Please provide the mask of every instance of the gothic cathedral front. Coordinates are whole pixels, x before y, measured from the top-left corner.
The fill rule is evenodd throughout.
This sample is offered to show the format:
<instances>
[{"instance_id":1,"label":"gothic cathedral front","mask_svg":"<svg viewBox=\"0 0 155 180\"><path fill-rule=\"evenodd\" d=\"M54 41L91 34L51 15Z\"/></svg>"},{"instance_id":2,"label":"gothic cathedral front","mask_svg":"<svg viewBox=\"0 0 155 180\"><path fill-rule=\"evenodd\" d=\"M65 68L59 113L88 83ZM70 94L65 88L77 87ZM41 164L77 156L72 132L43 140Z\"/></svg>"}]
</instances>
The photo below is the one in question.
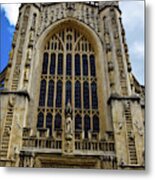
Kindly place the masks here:
<instances>
[{"instance_id":1,"label":"gothic cathedral front","mask_svg":"<svg viewBox=\"0 0 155 180\"><path fill-rule=\"evenodd\" d=\"M23 4L20 7L18 20L12 44L12 49L10 53L10 58L7 67L3 73L4 87L1 91L1 121L0 132L1 136L0 157L0 166L17 167L49 167L82 168L111 169L145 169L144 156L144 87L139 84L132 72L125 36L125 31L123 26L118 2L103 1L95 2L71 2Z\"/></svg>"}]
</instances>

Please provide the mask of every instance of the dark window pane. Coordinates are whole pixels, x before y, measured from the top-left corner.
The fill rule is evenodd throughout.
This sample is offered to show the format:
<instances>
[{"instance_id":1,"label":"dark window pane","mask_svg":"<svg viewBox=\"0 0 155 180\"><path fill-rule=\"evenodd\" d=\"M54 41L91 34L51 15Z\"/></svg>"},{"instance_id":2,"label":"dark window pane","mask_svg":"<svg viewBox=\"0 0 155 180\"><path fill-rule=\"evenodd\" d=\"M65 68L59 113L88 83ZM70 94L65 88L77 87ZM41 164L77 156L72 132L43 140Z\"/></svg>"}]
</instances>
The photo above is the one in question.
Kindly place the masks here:
<instances>
[{"instance_id":1,"label":"dark window pane","mask_svg":"<svg viewBox=\"0 0 155 180\"><path fill-rule=\"evenodd\" d=\"M84 108L87 109L89 109L90 105L88 104L90 103L89 98L89 86L88 82L84 82L83 89L84 105Z\"/></svg>"},{"instance_id":2,"label":"dark window pane","mask_svg":"<svg viewBox=\"0 0 155 180\"><path fill-rule=\"evenodd\" d=\"M92 97L92 107L93 109L97 109L98 108L98 104L97 91L97 87L95 82L94 81L91 85Z\"/></svg>"},{"instance_id":3,"label":"dark window pane","mask_svg":"<svg viewBox=\"0 0 155 180\"><path fill-rule=\"evenodd\" d=\"M58 57L58 75L62 75L63 73L63 54L59 54Z\"/></svg>"},{"instance_id":4,"label":"dark window pane","mask_svg":"<svg viewBox=\"0 0 155 180\"><path fill-rule=\"evenodd\" d=\"M54 91L54 83L51 79L49 82L48 93L48 99L47 106L52 107L53 107Z\"/></svg>"},{"instance_id":5,"label":"dark window pane","mask_svg":"<svg viewBox=\"0 0 155 180\"><path fill-rule=\"evenodd\" d=\"M88 76L88 64L87 55L83 55L82 57L83 65L83 76Z\"/></svg>"},{"instance_id":6,"label":"dark window pane","mask_svg":"<svg viewBox=\"0 0 155 180\"><path fill-rule=\"evenodd\" d=\"M84 120L84 128L85 134L85 138L88 138L88 132L90 129L90 117L87 115L85 115Z\"/></svg>"},{"instance_id":7,"label":"dark window pane","mask_svg":"<svg viewBox=\"0 0 155 180\"><path fill-rule=\"evenodd\" d=\"M99 132L99 120L98 116L94 115L93 118L93 131L95 132Z\"/></svg>"},{"instance_id":8,"label":"dark window pane","mask_svg":"<svg viewBox=\"0 0 155 180\"><path fill-rule=\"evenodd\" d=\"M42 112L41 111L38 115L38 117L37 128L43 128L44 120L44 116Z\"/></svg>"},{"instance_id":9,"label":"dark window pane","mask_svg":"<svg viewBox=\"0 0 155 180\"><path fill-rule=\"evenodd\" d=\"M90 58L90 66L91 76L96 76L96 71L95 64L95 60L94 55L91 55Z\"/></svg>"},{"instance_id":10,"label":"dark window pane","mask_svg":"<svg viewBox=\"0 0 155 180\"><path fill-rule=\"evenodd\" d=\"M57 130L61 130L61 115L60 114L56 114L55 118L55 122L54 129Z\"/></svg>"},{"instance_id":11,"label":"dark window pane","mask_svg":"<svg viewBox=\"0 0 155 180\"><path fill-rule=\"evenodd\" d=\"M45 102L46 92L46 81L44 80L41 81L40 89L40 93L39 106L45 106Z\"/></svg>"},{"instance_id":12,"label":"dark window pane","mask_svg":"<svg viewBox=\"0 0 155 180\"><path fill-rule=\"evenodd\" d=\"M67 54L66 61L66 75L71 75L72 73L72 58L71 54Z\"/></svg>"},{"instance_id":13,"label":"dark window pane","mask_svg":"<svg viewBox=\"0 0 155 180\"><path fill-rule=\"evenodd\" d=\"M49 112L46 117L46 128L50 129L49 130L49 134L51 137L52 133L52 116Z\"/></svg>"},{"instance_id":14,"label":"dark window pane","mask_svg":"<svg viewBox=\"0 0 155 180\"><path fill-rule=\"evenodd\" d=\"M72 98L71 87L71 83L72 82L68 81L66 83L66 104L69 102L67 101L71 102L72 101L71 96Z\"/></svg>"},{"instance_id":15,"label":"dark window pane","mask_svg":"<svg viewBox=\"0 0 155 180\"><path fill-rule=\"evenodd\" d=\"M55 73L55 58L56 60L55 56L56 57L54 53L52 54L51 55L51 59L50 70L50 74L54 75Z\"/></svg>"},{"instance_id":16,"label":"dark window pane","mask_svg":"<svg viewBox=\"0 0 155 180\"><path fill-rule=\"evenodd\" d=\"M76 115L75 118L75 130L81 130L82 128L82 119L80 115Z\"/></svg>"},{"instance_id":17,"label":"dark window pane","mask_svg":"<svg viewBox=\"0 0 155 180\"><path fill-rule=\"evenodd\" d=\"M77 54L75 56L75 74L76 76L80 76L81 73L80 68L80 56L81 55Z\"/></svg>"},{"instance_id":18,"label":"dark window pane","mask_svg":"<svg viewBox=\"0 0 155 180\"><path fill-rule=\"evenodd\" d=\"M48 53L44 53L43 60L42 73L43 74L47 74L48 66Z\"/></svg>"},{"instance_id":19,"label":"dark window pane","mask_svg":"<svg viewBox=\"0 0 155 180\"><path fill-rule=\"evenodd\" d=\"M75 86L75 107L77 108L81 108L81 85L79 81L76 81Z\"/></svg>"},{"instance_id":20,"label":"dark window pane","mask_svg":"<svg viewBox=\"0 0 155 180\"><path fill-rule=\"evenodd\" d=\"M57 83L57 90L56 103L56 107L61 107L62 105L62 83L63 82L59 81Z\"/></svg>"}]
</instances>

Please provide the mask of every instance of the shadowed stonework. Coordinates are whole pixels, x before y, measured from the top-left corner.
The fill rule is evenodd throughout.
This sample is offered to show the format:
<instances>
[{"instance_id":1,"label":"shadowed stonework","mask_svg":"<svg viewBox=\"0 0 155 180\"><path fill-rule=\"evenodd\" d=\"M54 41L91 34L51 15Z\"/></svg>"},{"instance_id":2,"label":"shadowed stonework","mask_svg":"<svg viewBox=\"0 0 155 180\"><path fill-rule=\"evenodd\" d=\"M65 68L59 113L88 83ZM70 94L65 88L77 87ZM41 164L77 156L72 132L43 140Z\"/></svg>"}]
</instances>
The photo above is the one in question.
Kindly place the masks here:
<instances>
[{"instance_id":1,"label":"shadowed stonework","mask_svg":"<svg viewBox=\"0 0 155 180\"><path fill-rule=\"evenodd\" d=\"M144 87L139 84L132 73L122 20L118 2L84 2L68 3L64 3L21 4L19 16L12 44L12 50L10 53L10 59L7 68L1 73L0 80L5 82L1 94L1 122L0 131L1 135L0 162L0 166L19 167L49 167L113 169L144 169Z\"/></svg>"}]
</instances>

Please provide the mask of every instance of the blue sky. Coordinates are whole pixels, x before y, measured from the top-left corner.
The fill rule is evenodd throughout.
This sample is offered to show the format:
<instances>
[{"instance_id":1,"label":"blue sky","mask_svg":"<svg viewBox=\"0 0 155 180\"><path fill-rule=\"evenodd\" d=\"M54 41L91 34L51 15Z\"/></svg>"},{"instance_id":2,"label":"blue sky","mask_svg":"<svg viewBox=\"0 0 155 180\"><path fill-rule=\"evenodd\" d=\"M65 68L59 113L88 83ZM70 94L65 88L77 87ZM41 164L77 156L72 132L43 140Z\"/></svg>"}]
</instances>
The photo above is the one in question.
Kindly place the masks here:
<instances>
[{"instance_id":1,"label":"blue sky","mask_svg":"<svg viewBox=\"0 0 155 180\"><path fill-rule=\"evenodd\" d=\"M122 12L122 17L124 28L125 26L126 36L127 42L129 49L130 60L132 64L132 69L133 73L138 81L142 84L144 84L144 1L121 1L120 4L120 8ZM0 62L1 66L0 67L0 72L4 69L7 64L9 55L9 51L11 50L11 45L14 31L16 22L17 21L19 4L3 4L1 5L0 14Z\"/></svg>"}]
</instances>

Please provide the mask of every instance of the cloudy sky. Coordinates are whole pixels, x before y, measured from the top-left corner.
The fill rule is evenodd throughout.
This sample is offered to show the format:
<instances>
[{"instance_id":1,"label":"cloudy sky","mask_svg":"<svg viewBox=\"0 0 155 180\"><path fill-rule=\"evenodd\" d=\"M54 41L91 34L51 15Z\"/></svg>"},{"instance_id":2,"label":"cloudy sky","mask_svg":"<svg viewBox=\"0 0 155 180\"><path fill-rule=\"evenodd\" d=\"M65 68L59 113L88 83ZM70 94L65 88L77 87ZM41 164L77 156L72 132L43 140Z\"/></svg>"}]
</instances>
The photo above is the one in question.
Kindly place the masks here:
<instances>
[{"instance_id":1,"label":"cloudy sky","mask_svg":"<svg viewBox=\"0 0 155 180\"><path fill-rule=\"evenodd\" d=\"M138 81L142 84L144 84L144 1L125 1L125 0L120 2L120 8L122 12L122 15L123 23L125 27L127 43L128 43L130 58L132 65L133 75L134 73ZM1 48L0 55L0 63L1 61L0 71L2 71L7 64L8 60L8 55L11 48L11 44L15 26L18 16L18 9L20 5L21 4L1 4L0 17L0 50Z\"/></svg>"}]
</instances>

